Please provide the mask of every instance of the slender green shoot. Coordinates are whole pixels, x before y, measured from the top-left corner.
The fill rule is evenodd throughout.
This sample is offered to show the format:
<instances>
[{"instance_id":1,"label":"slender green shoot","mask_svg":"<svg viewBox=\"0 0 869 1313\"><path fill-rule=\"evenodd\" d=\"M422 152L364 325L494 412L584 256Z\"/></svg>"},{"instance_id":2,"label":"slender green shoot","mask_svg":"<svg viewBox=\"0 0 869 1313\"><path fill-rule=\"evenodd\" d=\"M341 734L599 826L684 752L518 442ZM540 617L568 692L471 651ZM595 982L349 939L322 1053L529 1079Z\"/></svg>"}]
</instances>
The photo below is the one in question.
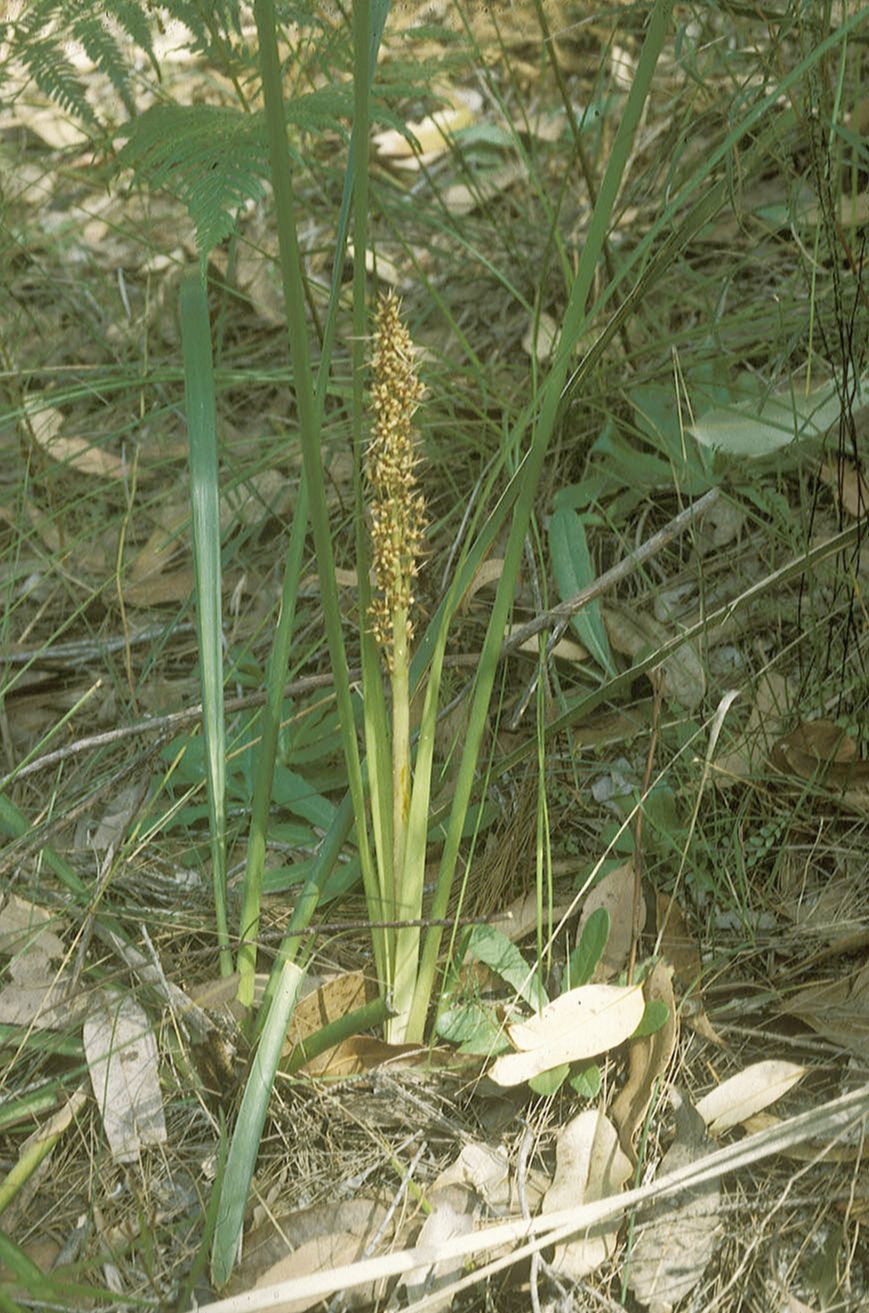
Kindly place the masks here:
<instances>
[{"instance_id":1,"label":"slender green shoot","mask_svg":"<svg viewBox=\"0 0 869 1313\"><path fill-rule=\"evenodd\" d=\"M232 973L226 897L225 726L224 721L221 556L216 416L210 325L205 279L199 275L186 278L181 290L181 323L185 373L185 402L188 426L197 629L199 645L208 804L209 808L213 889L221 975Z\"/></svg>"}]
</instances>

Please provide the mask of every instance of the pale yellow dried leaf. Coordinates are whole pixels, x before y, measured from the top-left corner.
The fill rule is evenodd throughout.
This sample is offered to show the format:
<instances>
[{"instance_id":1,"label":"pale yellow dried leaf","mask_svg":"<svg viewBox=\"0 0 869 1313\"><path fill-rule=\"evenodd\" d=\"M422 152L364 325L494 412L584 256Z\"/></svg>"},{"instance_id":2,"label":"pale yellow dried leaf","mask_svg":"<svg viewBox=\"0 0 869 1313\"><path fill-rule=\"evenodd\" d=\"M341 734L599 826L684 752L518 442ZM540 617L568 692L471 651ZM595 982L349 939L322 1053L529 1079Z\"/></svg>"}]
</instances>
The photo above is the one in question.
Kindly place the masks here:
<instances>
[{"instance_id":1,"label":"pale yellow dried leaf","mask_svg":"<svg viewBox=\"0 0 869 1313\"><path fill-rule=\"evenodd\" d=\"M120 995L103 992L95 998L83 1028L83 1042L93 1090L110 1148L117 1162L137 1161L143 1146L166 1143L167 1135L158 1070L157 1046L148 1016L129 994Z\"/></svg>"},{"instance_id":2,"label":"pale yellow dried leaf","mask_svg":"<svg viewBox=\"0 0 869 1313\"><path fill-rule=\"evenodd\" d=\"M616 1130L604 1114L596 1110L586 1110L567 1123L559 1134L556 1146L556 1169L552 1183L543 1201L541 1211L548 1213L609 1197L619 1192L633 1172L633 1165L620 1147ZM616 1249L619 1227L619 1220L611 1220L590 1229L579 1238L556 1247L553 1263L555 1270L574 1281L580 1281L610 1257Z\"/></svg>"},{"instance_id":3,"label":"pale yellow dried leaf","mask_svg":"<svg viewBox=\"0 0 869 1313\"><path fill-rule=\"evenodd\" d=\"M12 956L33 951L37 948L49 959L62 956L64 949L64 944L51 927L57 918L46 909L17 894L11 893L4 897L0 911L0 953Z\"/></svg>"},{"instance_id":4,"label":"pale yellow dried leaf","mask_svg":"<svg viewBox=\"0 0 869 1313\"><path fill-rule=\"evenodd\" d=\"M618 1128L622 1145L626 1148L630 1147L645 1118L656 1085L669 1066L678 1039L678 1026L676 1006L672 985L673 966L659 961L644 982L643 989L646 1002L662 1002L668 1009L667 1021L654 1034L633 1040L629 1047L627 1080L619 1092L611 1107L612 1119Z\"/></svg>"},{"instance_id":5,"label":"pale yellow dried leaf","mask_svg":"<svg viewBox=\"0 0 869 1313\"><path fill-rule=\"evenodd\" d=\"M467 215L486 202L527 177L527 166L519 159L491 170L481 175L473 188L464 183L454 184L444 189L441 195L441 199L450 213L459 216Z\"/></svg>"},{"instance_id":6,"label":"pale yellow dried leaf","mask_svg":"<svg viewBox=\"0 0 869 1313\"><path fill-rule=\"evenodd\" d=\"M26 404L29 421L29 428L35 442L51 459L70 467L84 475L115 479L123 478L126 471L125 463L118 457L106 451L85 438L64 436L59 433L65 418L60 411L50 406L42 406L31 397Z\"/></svg>"},{"instance_id":7,"label":"pale yellow dried leaf","mask_svg":"<svg viewBox=\"0 0 869 1313\"><path fill-rule=\"evenodd\" d=\"M420 153L432 160L448 150L450 138L458 132L471 125L476 119L482 104L482 99L478 92L455 92L453 106L436 111L422 120L408 123L409 132L415 137L418 145L414 145L399 130L391 129L374 134L372 139L379 157L395 160L407 160Z\"/></svg>"},{"instance_id":8,"label":"pale yellow dried leaf","mask_svg":"<svg viewBox=\"0 0 869 1313\"><path fill-rule=\"evenodd\" d=\"M508 1036L520 1051L498 1057L488 1074L496 1083L506 1086L516 1085L557 1066L597 1055L616 1047L631 1035L643 1017L644 1003L641 986L587 985L567 992L546 1006L539 1015L528 1021L508 1026Z\"/></svg>"},{"instance_id":9,"label":"pale yellow dried leaf","mask_svg":"<svg viewBox=\"0 0 869 1313\"><path fill-rule=\"evenodd\" d=\"M456 1159L438 1175L433 1184L432 1190L439 1190L451 1185L457 1185L471 1188L483 1198L489 1207L501 1211L506 1207L510 1197L510 1175L509 1162L506 1151L503 1147L496 1148L485 1143L472 1141L464 1145Z\"/></svg>"},{"instance_id":10,"label":"pale yellow dried leaf","mask_svg":"<svg viewBox=\"0 0 869 1313\"><path fill-rule=\"evenodd\" d=\"M756 1063L723 1082L699 1101L695 1108L706 1124L710 1135L716 1137L769 1106L783 1096L806 1075L808 1068L799 1064L773 1059Z\"/></svg>"},{"instance_id":11,"label":"pale yellow dried leaf","mask_svg":"<svg viewBox=\"0 0 869 1313\"><path fill-rule=\"evenodd\" d=\"M542 362L550 358L556 349L559 338L559 327L553 316L544 311L540 314L537 322L532 318L522 338L522 347L527 355L536 357L537 361Z\"/></svg>"}]
</instances>

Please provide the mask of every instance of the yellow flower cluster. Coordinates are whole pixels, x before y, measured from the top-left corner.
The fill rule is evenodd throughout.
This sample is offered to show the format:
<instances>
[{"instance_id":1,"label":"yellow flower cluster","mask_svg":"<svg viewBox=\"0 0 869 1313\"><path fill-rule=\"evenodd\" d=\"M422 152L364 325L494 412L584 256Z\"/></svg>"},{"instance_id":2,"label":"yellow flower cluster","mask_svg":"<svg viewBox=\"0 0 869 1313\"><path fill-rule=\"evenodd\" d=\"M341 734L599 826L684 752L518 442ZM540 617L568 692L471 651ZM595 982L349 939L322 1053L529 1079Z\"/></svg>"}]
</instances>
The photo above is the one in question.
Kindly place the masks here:
<instances>
[{"instance_id":1,"label":"yellow flower cluster","mask_svg":"<svg viewBox=\"0 0 869 1313\"><path fill-rule=\"evenodd\" d=\"M372 493L370 506L372 557L376 593L368 615L377 641L386 650L388 661L396 638L395 625L405 624L408 643L413 634L409 613L413 598L411 582L416 573L425 527L425 502L416 489L412 418L425 390L413 371L413 349L410 337L401 321L399 300L392 291L381 296L377 306L372 363L373 381L371 391L373 423L366 459L366 476Z\"/></svg>"}]
</instances>

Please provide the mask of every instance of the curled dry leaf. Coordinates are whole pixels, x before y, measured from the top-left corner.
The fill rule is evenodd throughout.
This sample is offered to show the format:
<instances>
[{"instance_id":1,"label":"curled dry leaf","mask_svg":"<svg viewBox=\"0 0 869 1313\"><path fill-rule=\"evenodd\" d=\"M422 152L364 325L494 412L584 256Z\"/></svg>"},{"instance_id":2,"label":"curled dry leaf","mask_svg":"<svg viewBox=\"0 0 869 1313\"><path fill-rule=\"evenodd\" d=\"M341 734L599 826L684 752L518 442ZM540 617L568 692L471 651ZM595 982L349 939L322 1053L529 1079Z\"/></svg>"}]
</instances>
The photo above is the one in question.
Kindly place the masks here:
<instances>
[{"instance_id":1,"label":"curled dry leaf","mask_svg":"<svg viewBox=\"0 0 869 1313\"><path fill-rule=\"evenodd\" d=\"M586 1110L570 1121L561 1131L556 1146L556 1169L552 1183L544 1198L541 1212L547 1213L592 1202L618 1193L633 1173L633 1164L623 1152L615 1128L605 1115L597 1110ZM616 1249L619 1226L618 1220L610 1220L588 1229L580 1238L557 1246L552 1265L555 1271L578 1282L606 1261Z\"/></svg>"},{"instance_id":2,"label":"curled dry leaf","mask_svg":"<svg viewBox=\"0 0 869 1313\"><path fill-rule=\"evenodd\" d=\"M460 610L466 610L477 592L493 583L497 583L503 571L504 562L502 558L491 557L483 561L475 573L460 603Z\"/></svg>"},{"instance_id":3,"label":"curled dry leaf","mask_svg":"<svg viewBox=\"0 0 869 1313\"><path fill-rule=\"evenodd\" d=\"M755 687L754 701L745 731L735 744L714 758L715 780L719 787L726 787L742 780L755 778L761 769L774 740L783 730L791 701L791 693L786 679L775 671L767 671L760 676Z\"/></svg>"},{"instance_id":4,"label":"curled dry leaf","mask_svg":"<svg viewBox=\"0 0 869 1313\"><path fill-rule=\"evenodd\" d=\"M633 1139L644 1120L656 1083L666 1070L675 1048L678 1032L675 1000L672 987L673 967L659 961L644 982L643 989L646 1002L663 1002L668 1008L668 1020L654 1034L633 1040L630 1044L628 1058L628 1080L612 1104L611 1115L618 1130L621 1144L626 1154L636 1161L632 1145Z\"/></svg>"},{"instance_id":5,"label":"curled dry leaf","mask_svg":"<svg viewBox=\"0 0 869 1313\"><path fill-rule=\"evenodd\" d=\"M617 1046L632 1034L642 1018L644 1006L642 986L587 985L567 992L542 1009L538 1015L525 1022L515 1023L507 1028L509 1039L521 1051L499 1057L488 1073L492 1080L503 1086L517 1085L557 1066L597 1055Z\"/></svg>"},{"instance_id":6,"label":"curled dry leaf","mask_svg":"<svg viewBox=\"0 0 869 1313\"><path fill-rule=\"evenodd\" d=\"M611 871L596 884L585 899L577 933L578 940L586 924L596 910L603 908L609 915L610 930L607 942L595 972L594 981L607 980L618 974L627 963L634 937L642 928L638 920L644 909L635 908L636 877L634 862L632 858Z\"/></svg>"},{"instance_id":7,"label":"curled dry leaf","mask_svg":"<svg viewBox=\"0 0 869 1313\"><path fill-rule=\"evenodd\" d=\"M429 1192L430 1211L423 1224L415 1243L417 1247L436 1252L441 1247L446 1248L451 1240L470 1233L474 1228L475 1197L471 1189L457 1185L451 1185ZM422 1267L414 1269L400 1277L398 1287L406 1290L408 1303L412 1303L452 1282L462 1270L464 1257L459 1255ZM446 1293L440 1300L433 1301L429 1306L434 1313L450 1309L453 1297Z\"/></svg>"},{"instance_id":8,"label":"curled dry leaf","mask_svg":"<svg viewBox=\"0 0 869 1313\"><path fill-rule=\"evenodd\" d=\"M29 398L25 404L29 422L29 429L36 443L51 459L74 469L83 475L114 479L122 479L126 473L126 467L121 459L85 438L63 436L60 431L64 421L64 415L54 407L44 406L35 398Z\"/></svg>"},{"instance_id":9,"label":"curled dry leaf","mask_svg":"<svg viewBox=\"0 0 869 1313\"><path fill-rule=\"evenodd\" d=\"M869 786L869 761L858 759L856 743L841 726L825 718L804 722L776 742L770 754L771 764L782 773L794 775L804 780L816 780L831 787L844 789Z\"/></svg>"},{"instance_id":10,"label":"curled dry leaf","mask_svg":"<svg viewBox=\"0 0 869 1313\"><path fill-rule=\"evenodd\" d=\"M225 1292L230 1296L304 1277L361 1259L378 1235L387 1243L393 1238L394 1229L388 1221L386 1207L376 1200L359 1197L281 1214L257 1226L246 1239L243 1260L228 1284ZM352 1291L350 1307L360 1307L382 1297L384 1292L372 1283ZM280 1303L281 1313L299 1313L320 1303L320 1297L315 1295Z\"/></svg>"},{"instance_id":11,"label":"curled dry leaf","mask_svg":"<svg viewBox=\"0 0 869 1313\"><path fill-rule=\"evenodd\" d=\"M720 1188L716 1180L683 1191L655 1205L638 1226L630 1257L628 1284L637 1299L653 1313L668 1313L696 1287L718 1244L721 1234L720 1217ZM706 1154L711 1147L705 1133L703 1120L687 1101L680 1098L676 1113L676 1138L659 1165L658 1175L662 1176L686 1167Z\"/></svg>"},{"instance_id":12,"label":"curled dry leaf","mask_svg":"<svg viewBox=\"0 0 869 1313\"><path fill-rule=\"evenodd\" d=\"M706 1124L710 1135L716 1137L769 1106L787 1093L809 1070L804 1066L780 1060L769 1060L754 1064L719 1085L697 1103L696 1109Z\"/></svg>"},{"instance_id":13,"label":"curled dry leaf","mask_svg":"<svg viewBox=\"0 0 869 1313\"><path fill-rule=\"evenodd\" d=\"M449 150L451 136L474 123L482 106L482 96L473 89L467 91L455 89L451 94L452 106L436 111L422 120L406 124L408 131L416 139L415 143L398 130L390 129L374 134L372 140L379 157L401 164L419 167L420 161L428 163Z\"/></svg>"},{"instance_id":14,"label":"curled dry leaf","mask_svg":"<svg viewBox=\"0 0 869 1313\"><path fill-rule=\"evenodd\" d=\"M784 1010L802 1021L827 1039L853 1054L863 1062L869 1061L869 962L853 976L809 986L787 1000Z\"/></svg>"}]
</instances>

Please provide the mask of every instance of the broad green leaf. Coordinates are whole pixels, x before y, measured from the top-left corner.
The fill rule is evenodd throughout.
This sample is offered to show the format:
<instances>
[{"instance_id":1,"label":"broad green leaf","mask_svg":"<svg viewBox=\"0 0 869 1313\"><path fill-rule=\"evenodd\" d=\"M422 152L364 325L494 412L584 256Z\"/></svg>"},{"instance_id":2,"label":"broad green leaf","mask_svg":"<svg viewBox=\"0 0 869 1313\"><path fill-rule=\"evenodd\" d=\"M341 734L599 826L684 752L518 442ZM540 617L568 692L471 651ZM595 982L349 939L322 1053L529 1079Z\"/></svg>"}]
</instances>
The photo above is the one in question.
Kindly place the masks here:
<instances>
[{"instance_id":1,"label":"broad green leaf","mask_svg":"<svg viewBox=\"0 0 869 1313\"><path fill-rule=\"evenodd\" d=\"M570 955L568 973L569 980L568 987L572 989L587 984L591 979L606 946L610 929L610 919L608 911L603 907L598 907L591 915L583 928L579 944Z\"/></svg>"},{"instance_id":2,"label":"broad green leaf","mask_svg":"<svg viewBox=\"0 0 869 1313\"><path fill-rule=\"evenodd\" d=\"M537 1076L531 1078L528 1083L531 1090L540 1096L549 1097L556 1093L570 1073L570 1064L562 1064L544 1072Z\"/></svg>"},{"instance_id":3,"label":"broad green leaf","mask_svg":"<svg viewBox=\"0 0 869 1313\"><path fill-rule=\"evenodd\" d=\"M281 765L275 765L272 793L273 801L321 830L327 830L334 819L335 805L311 788L311 784L300 775Z\"/></svg>"},{"instance_id":4,"label":"broad green leaf","mask_svg":"<svg viewBox=\"0 0 869 1313\"><path fill-rule=\"evenodd\" d=\"M438 1015L435 1027L436 1033L449 1042L458 1044L462 1053L492 1055L505 1051L509 1046L504 1029L491 1010L475 1000L447 1010Z\"/></svg>"},{"instance_id":5,"label":"broad green leaf","mask_svg":"<svg viewBox=\"0 0 869 1313\"><path fill-rule=\"evenodd\" d=\"M469 938L466 954L485 964L516 991L519 997L536 1009L544 1007L548 1001L535 969L530 967L518 949L503 932L490 925L481 925L474 928Z\"/></svg>"},{"instance_id":6,"label":"broad green leaf","mask_svg":"<svg viewBox=\"0 0 869 1313\"><path fill-rule=\"evenodd\" d=\"M669 1015L669 1009L666 1003L660 1000L652 1000L646 1003L642 1018L631 1038L641 1038L649 1036L661 1029L667 1022Z\"/></svg>"},{"instance_id":7,"label":"broad green leaf","mask_svg":"<svg viewBox=\"0 0 869 1313\"><path fill-rule=\"evenodd\" d=\"M568 600L594 580L595 573L588 550L583 519L571 509L555 509L549 521L549 537L555 581L562 601ZM598 664L609 674L615 674L615 669L599 605L594 601L570 619L573 629Z\"/></svg>"},{"instance_id":8,"label":"broad green leaf","mask_svg":"<svg viewBox=\"0 0 869 1313\"><path fill-rule=\"evenodd\" d=\"M596 1063L590 1063L570 1078L569 1083L571 1087L579 1097L590 1100L596 1098L599 1093L602 1082L601 1070Z\"/></svg>"}]
</instances>

